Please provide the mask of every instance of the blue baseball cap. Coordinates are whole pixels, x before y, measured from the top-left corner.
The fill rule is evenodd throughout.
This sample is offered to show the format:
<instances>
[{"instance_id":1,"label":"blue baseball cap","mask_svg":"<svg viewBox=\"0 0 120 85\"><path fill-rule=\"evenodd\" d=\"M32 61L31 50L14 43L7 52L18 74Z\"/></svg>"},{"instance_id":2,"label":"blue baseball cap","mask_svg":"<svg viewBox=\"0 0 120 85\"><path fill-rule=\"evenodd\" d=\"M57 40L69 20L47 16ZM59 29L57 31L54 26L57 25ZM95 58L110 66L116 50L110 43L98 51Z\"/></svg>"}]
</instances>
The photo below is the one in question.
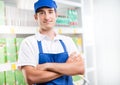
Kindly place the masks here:
<instances>
[{"instance_id":1,"label":"blue baseball cap","mask_svg":"<svg viewBox=\"0 0 120 85\"><path fill-rule=\"evenodd\" d=\"M34 3L34 8L35 14L39 8L46 7L52 8L56 9L57 7L56 2L53 0L38 0L38 1Z\"/></svg>"}]
</instances>

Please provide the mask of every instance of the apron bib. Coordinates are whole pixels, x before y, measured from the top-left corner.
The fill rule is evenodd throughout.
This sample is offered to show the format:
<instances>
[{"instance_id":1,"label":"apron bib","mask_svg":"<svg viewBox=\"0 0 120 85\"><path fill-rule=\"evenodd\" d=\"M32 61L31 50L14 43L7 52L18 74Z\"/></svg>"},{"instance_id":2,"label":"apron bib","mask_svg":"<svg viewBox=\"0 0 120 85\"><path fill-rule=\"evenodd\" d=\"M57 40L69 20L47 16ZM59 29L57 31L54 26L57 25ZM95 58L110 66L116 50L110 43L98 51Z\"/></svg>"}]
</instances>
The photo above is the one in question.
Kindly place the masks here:
<instances>
[{"instance_id":1,"label":"apron bib","mask_svg":"<svg viewBox=\"0 0 120 85\"><path fill-rule=\"evenodd\" d=\"M43 53L42 46L42 45L41 41L38 41L39 53L39 64L48 63L65 63L68 58L68 53L66 49L66 47L63 41L61 40L59 40L64 50L64 52L56 54L48 53ZM34 84L37 85L73 85L72 81L72 77L70 76L65 75L63 76L62 76L49 82L38 84Z\"/></svg>"}]
</instances>

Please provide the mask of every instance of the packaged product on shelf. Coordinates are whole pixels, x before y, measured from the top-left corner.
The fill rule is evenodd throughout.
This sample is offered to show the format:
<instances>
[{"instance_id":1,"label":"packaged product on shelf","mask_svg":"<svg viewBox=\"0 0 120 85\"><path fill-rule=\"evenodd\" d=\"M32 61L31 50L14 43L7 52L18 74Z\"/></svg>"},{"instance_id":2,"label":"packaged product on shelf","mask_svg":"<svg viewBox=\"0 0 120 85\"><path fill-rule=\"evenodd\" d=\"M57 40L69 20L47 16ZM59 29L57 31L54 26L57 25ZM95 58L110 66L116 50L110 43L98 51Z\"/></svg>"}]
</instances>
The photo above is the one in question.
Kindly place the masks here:
<instances>
[{"instance_id":1,"label":"packaged product on shelf","mask_svg":"<svg viewBox=\"0 0 120 85\"><path fill-rule=\"evenodd\" d=\"M1 38L0 41L0 46L3 45L5 45L6 41L5 38Z\"/></svg>"},{"instance_id":2,"label":"packaged product on shelf","mask_svg":"<svg viewBox=\"0 0 120 85\"><path fill-rule=\"evenodd\" d=\"M69 26L69 20L67 16L65 16L59 15L56 21L56 25L59 26Z\"/></svg>"},{"instance_id":3,"label":"packaged product on shelf","mask_svg":"<svg viewBox=\"0 0 120 85\"><path fill-rule=\"evenodd\" d=\"M6 48L7 58L7 62L16 62L16 55L17 55L16 51L15 38L6 38Z\"/></svg>"},{"instance_id":4,"label":"packaged product on shelf","mask_svg":"<svg viewBox=\"0 0 120 85\"><path fill-rule=\"evenodd\" d=\"M82 79L79 75L71 77L73 78L73 81L75 85L82 85L80 83Z\"/></svg>"},{"instance_id":5,"label":"packaged product on shelf","mask_svg":"<svg viewBox=\"0 0 120 85\"><path fill-rule=\"evenodd\" d=\"M24 77L21 71L19 70L15 70L15 75L16 85L27 85L25 81Z\"/></svg>"},{"instance_id":6,"label":"packaged product on shelf","mask_svg":"<svg viewBox=\"0 0 120 85\"><path fill-rule=\"evenodd\" d=\"M6 39L2 38L0 40L0 64L2 64L6 62L6 54L5 47L6 45L5 44L5 40Z\"/></svg>"},{"instance_id":7,"label":"packaged product on shelf","mask_svg":"<svg viewBox=\"0 0 120 85\"><path fill-rule=\"evenodd\" d=\"M15 85L15 76L14 71L6 71L5 73L6 77L5 75L6 82L6 85Z\"/></svg>"},{"instance_id":8,"label":"packaged product on shelf","mask_svg":"<svg viewBox=\"0 0 120 85\"><path fill-rule=\"evenodd\" d=\"M79 51L82 52L83 52L83 48L82 39L80 36L77 40L78 48Z\"/></svg>"},{"instance_id":9,"label":"packaged product on shelf","mask_svg":"<svg viewBox=\"0 0 120 85\"><path fill-rule=\"evenodd\" d=\"M0 25L5 25L5 22L4 15L5 17L4 12L4 1L0 1Z\"/></svg>"},{"instance_id":10,"label":"packaged product on shelf","mask_svg":"<svg viewBox=\"0 0 120 85\"><path fill-rule=\"evenodd\" d=\"M36 22L34 20L34 16L33 18L34 12L31 10L19 9L15 7L7 5L5 7L6 19L6 23L7 25L18 26L37 26Z\"/></svg>"},{"instance_id":11,"label":"packaged product on shelf","mask_svg":"<svg viewBox=\"0 0 120 85\"><path fill-rule=\"evenodd\" d=\"M83 46L82 41L82 37L72 37L72 38L78 49L81 54L83 51Z\"/></svg>"},{"instance_id":12,"label":"packaged product on shelf","mask_svg":"<svg viewBox=\"0 0 120 85\"><path fill-rule=\"evenodd\" d=\"M19 51L20 45L22 41L24 38L16 38L16 47L17 53Z\"/></svg>"},{"instance_id":13,"label":"packaged product on shelf","mask_svg":"<svg viewBox=\"0 0 120 85\"><path fill-rule=\"evenodd\" d=\"M0 64L4 64L6 60L5 50L5 46L0 46Z\"/></svg>"},{"instance_id":14,"label":"packaged product on shelf","mask_svg":"<svg viewBox=\"0 0 120 85\"><path fill-rule=\"evenodd\" d=\"M70 9L69 7L68 11L68 15L69 21L71 23L69 23L71 27L77 27L78 23L78 16L77 9L74 8Z\"/></svg>"},{"instance_id":15,"label":"packaged product on shelf","mask_svg":"<svg viewBox=\"0 0 120 85\"><path fill-rule=\"evenodd\" d=\"M20 45L22 41L24 38L16 38L16 50L17 54L16 59L18 59L18 54L20 47Z\"/></svg>"},{"instance_id":16,"label":"packaged product on shelf","mask_svg":"<svg viewBox=\"0 0 120 85\"><path fill-rule=\"evenodd\" d=\"M0 85L6 85L5 82L5 73L4 72L0 72Z\"/></svg>"}]
</instances>

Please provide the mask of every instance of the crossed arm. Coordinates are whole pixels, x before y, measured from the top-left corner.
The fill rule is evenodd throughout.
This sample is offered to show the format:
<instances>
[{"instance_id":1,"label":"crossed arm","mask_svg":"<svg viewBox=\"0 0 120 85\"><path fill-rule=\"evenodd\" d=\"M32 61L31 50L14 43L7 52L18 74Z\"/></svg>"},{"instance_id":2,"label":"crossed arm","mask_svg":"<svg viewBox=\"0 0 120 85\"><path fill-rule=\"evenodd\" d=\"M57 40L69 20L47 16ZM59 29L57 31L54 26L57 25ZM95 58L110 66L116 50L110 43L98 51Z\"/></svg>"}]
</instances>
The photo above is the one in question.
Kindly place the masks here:
<instances>
[{"instance_id":1,"label":"crossed arm","mask_svg":"<svg viewBox=\"0 0 120 85\"><path fill-rule=\"evenodd\" d=\"M80 55L76 55L76 53L72 53L69 57L67 61L65 62L67 63L50 63L40 64L36 66L38 67L26 66L22 67L22 70L26 78L26 80L28 83L28 85L31 85L35 83L42 83L50 81L60 77L60 76L65 75L73 75L84 74L84 63L82 57Z\"/></svg>"}]
</instances>

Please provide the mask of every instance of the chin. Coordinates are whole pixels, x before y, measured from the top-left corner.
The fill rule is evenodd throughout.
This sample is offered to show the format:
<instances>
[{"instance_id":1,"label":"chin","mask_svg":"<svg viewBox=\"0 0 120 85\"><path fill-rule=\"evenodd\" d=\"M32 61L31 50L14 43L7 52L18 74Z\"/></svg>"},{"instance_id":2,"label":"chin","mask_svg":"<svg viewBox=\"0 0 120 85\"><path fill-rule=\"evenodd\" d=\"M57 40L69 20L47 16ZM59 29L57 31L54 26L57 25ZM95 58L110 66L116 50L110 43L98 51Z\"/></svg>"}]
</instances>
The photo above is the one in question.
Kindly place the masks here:
<instances>
[{"instance_id":1,"label":"chin","mask_svg":"<svg viewBox=\"0 0 120 85\"><path fill-rule=\"evenodd\" d=\"M47 31L51 30L53 27L46 27L41 30Z\"/></svg>"}]
</instances>

